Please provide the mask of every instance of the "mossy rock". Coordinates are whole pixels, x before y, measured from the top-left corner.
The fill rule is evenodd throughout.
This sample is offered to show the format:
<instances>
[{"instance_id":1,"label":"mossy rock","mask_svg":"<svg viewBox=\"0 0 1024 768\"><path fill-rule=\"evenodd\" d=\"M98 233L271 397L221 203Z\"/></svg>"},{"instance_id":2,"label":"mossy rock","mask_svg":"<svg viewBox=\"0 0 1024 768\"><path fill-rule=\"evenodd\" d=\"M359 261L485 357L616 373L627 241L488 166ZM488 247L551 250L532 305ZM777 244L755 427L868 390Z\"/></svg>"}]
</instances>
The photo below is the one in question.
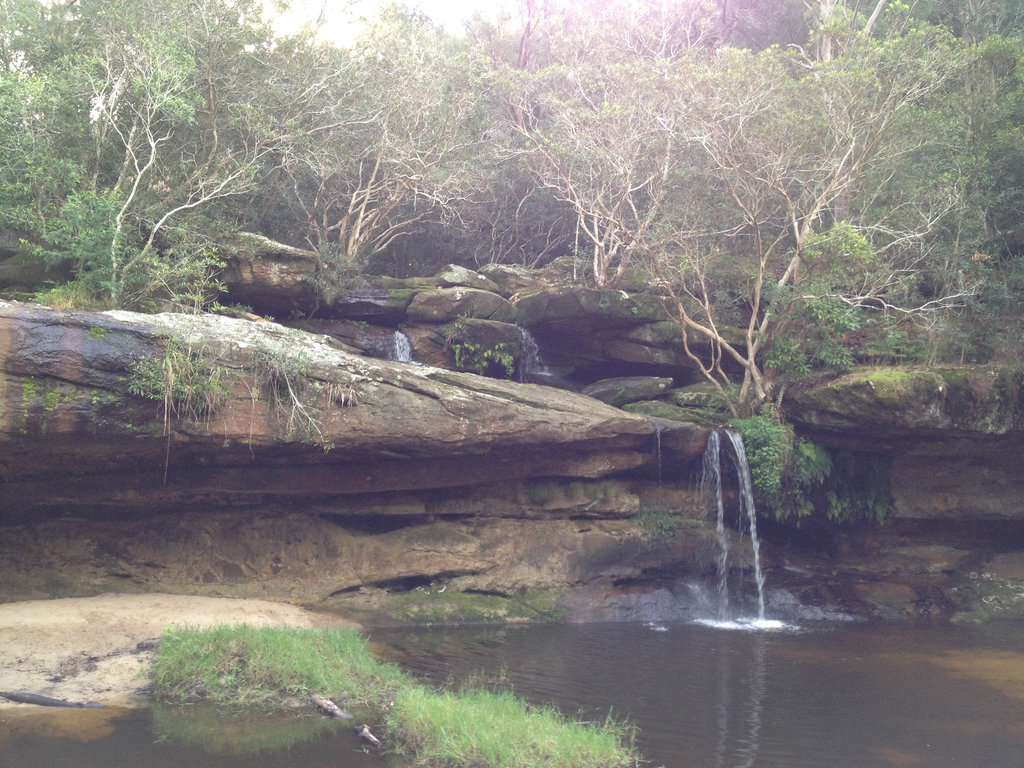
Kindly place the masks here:
<instances>
[{"instance_id":1,"label":"mossy rock","mask_svg":"<svg viewBox=\"0 0 1024 768\"><path fill-rule=\"evenodd\" d=\"M499 285L481 274L462 266L449 264L434 275L437 285L443 287L461 287L474 288L490 292L499 292Z\"/></svg>"},{"instance_id":2,"label":"mossy rock","mask_svg":"<svg viewBox=\"0 0 1024 768\"><path fill-rule=\"evenodd\" d=\"M792 398L787 404L787 416L796 423L835 430L863 428L882 430L954 430L959 432L998 435L1024 431L1024 371L1018 368L970 368L936 367L932 368L892 368L859 370Z\"/></svg>"},{"instance_id":3,"label":"mossy rock","mask_svg":"<svg viewBox=\"0 0 1024 768\"><path fill-rule=\"evenodd\" d=\"M620 406L630 403L656 398L670 391L673 383L672 379L665 377L635 377L620 377L600 380L589 385L583 390L583 394L611 405Z\"/></svg>"},{"instance_id":4,"label":"mossy rock","mask_svg":"<svg viewBox=\"0 0 1024 768\"><path fill-rule=\"evenodd\" d=\"M599 321L599 326L607 327L609 323L621 326L664 321L668 317L659 299L645 294L628 294L622 291L610 290L584 289L573 287L562 287L539 291L521 298L517 305L521 325L529 327L555 322L577 321L587 318Z\"/></svg>"},{"instance_id":5,"label":"mossy rock","mask_svg":"<svg viewBox=\"0 0 1024 768\"><path fill-rule=\"evenodd\" d=\"M516 308L507 300L495 293L473 288L454 287L418 292L408 307L407 314L411 321L441 323L453 321L459 318L489 319L501 322L514 323L516 318Z\"/></svg>"},{"instance_id":6,"label":"mossy rock","mask_svg":"<svg viewBox=\"0 0 1024 768\"><path fill-rule=\"evenodd\" d=\"M717 410L723 412L727 410L726 400L720 390L710 383L701 383L673 389L670 394L672 402L681 407Z\"/></svg>"}]
</instances>

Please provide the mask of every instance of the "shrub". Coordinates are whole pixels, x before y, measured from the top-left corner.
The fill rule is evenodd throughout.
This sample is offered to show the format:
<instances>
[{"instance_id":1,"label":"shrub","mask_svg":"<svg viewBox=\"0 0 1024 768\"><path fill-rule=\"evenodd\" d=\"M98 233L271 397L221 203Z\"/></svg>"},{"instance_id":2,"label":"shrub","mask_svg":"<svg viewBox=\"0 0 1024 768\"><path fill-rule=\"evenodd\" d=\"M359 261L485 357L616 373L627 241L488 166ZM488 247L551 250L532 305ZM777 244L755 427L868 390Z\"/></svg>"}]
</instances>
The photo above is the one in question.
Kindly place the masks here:
<instances>
[{"instance_id":1,"label":"shrub","mask_svg":"<svg viewBox=\"0 0 1024 768\"><path fill-rule=\"evenodd\" d=\"M748 419L736 419L731 423L742 435L749 463L755 499L758 508L780 520L800 521L820 509L829 520L841 523L848 523L865 519L883 520L891 508L888 493L888 465L883 458L848 452L831 453L819 445L796 436L791 426L779 420L773 410L767 409L761 414Z\"/></svg>"}]
</instances>

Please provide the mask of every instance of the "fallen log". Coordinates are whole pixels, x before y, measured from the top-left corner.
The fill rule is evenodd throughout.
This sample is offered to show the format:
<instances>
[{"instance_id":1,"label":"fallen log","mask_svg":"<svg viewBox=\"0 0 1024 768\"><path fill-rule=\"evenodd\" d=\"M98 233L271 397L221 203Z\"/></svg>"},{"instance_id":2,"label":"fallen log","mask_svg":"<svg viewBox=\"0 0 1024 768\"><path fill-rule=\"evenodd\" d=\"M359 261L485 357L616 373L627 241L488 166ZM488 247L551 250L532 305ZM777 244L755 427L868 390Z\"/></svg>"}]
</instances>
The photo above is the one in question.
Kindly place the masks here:
<instances>
[{"instance_id":1,"label":"fallen log","mask_svg":"<svg viewBox=\"0 0 1024 768\"><path fill-rule=\"evenodd\" d=\"M378 747L381 746L381 741L374 736L370 731L368 725L364 724L356 729L359 737L367 741L374 746Z\"/></svg>"},{"instance_id":2,"label":"fallen log","mask_svg":"<svg viewBox=\"0 0 1024 768\"><path fill-rule=\"evenodd\" d=\"M0 691L0 696L15 702L30 704L41 706L76 708L101 708L105 705L95 702L75 702L22 691Z\"/></svg>"},{"instance_id":3,"label":"fallen log","mask_svg":"<svg viewBox=\"0 0 1024 768\"><path fill-rule=\"evenodd\" d=\"M330 700L320 696L314 695L310 698L316 706L328 716L338 719L353 719L352 715L342 710Z\"/></svg>"}]
</instances>

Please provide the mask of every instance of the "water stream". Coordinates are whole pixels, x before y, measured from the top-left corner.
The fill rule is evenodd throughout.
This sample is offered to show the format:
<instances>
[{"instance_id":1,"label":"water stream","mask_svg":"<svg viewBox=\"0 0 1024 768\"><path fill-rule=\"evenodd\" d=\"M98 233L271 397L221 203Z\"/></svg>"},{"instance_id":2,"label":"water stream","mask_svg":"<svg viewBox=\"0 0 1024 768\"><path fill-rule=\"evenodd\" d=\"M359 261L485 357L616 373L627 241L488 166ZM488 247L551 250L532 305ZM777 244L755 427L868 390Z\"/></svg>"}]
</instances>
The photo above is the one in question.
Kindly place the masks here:
<instances>
[{"instance_id":1,"label":"water stream","mask_svg":"<svg viewBox=\"0 0 1024 768\"><path fill-rule=\"evenodd\" d=\"M396 329L391 336L389 345L386 350L386 359L397 362L410 363L414 362L412 346L409 337L404 333Z\"/></svg>"},{"instance_id":2,"label":"water stream","mask_svg":"<svg viewBox=\"0 0 1024 768\"><path fill-rule=\"evenodd\" d=\"M755 622L767 628L778 628L765 617L764 576L760 560L760 540L758 536L751 475L742 438L738 432L726 429L717 429L710 433L703 457L701 488L701 504L715 520L718 550L717 565L718 576L717 587L718 602L717 621L721 623L734 622L746 623ZM757 610L755 618L736 614L731 610L729 581L730 535L727 525L722 474L723 436L732 450L732 463L736 467L738 507L736 530L742 533L746 529L750 539L756 592Z\"/></svg>"}]
</instances>

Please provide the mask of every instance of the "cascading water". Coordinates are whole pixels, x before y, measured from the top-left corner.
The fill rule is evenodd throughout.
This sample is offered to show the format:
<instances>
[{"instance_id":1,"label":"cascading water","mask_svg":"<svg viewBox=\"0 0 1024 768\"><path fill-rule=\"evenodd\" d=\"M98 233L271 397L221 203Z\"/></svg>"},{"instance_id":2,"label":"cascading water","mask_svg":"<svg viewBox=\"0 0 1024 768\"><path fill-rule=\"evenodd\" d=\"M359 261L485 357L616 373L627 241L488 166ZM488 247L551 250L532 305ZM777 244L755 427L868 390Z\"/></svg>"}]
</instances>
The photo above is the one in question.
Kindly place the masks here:
<instances>
[{"instance_id":1,"label":"cascading water","mask_svg":"<svg viewBox=\"0 0 1024 768\"><path fill-rule=\"evenodd\" d=\"M414 362L413 358L411 341L407 335L400 331L396 330L392 335L390 345L387 350L387 359L393 361L398 362L409 363Z\"/></svg>"},{"instance_id":2,"label":"cascading water","mask_svg":"<svg viewBox=\"0 0 1024 768\"><path fill-rule=\"evenodd\" d=\"M662 439L662 427L660 423L654 422L655 434L655 449L656 453L657 481L659 486L662 486L663 468Z\"/></svg>"},{"instance_id":3,"label":"cascading water","mask_svg":"<svg viewBox=\"0 0 1024 768\"><path fill-rule=\"evenodd\" d=\"M543 362L540 356L539 347L534 336L525 328L520 328L522 343L522 351L518 371L518 378L521 383L554 383L549 381L554 376Z\"/></svg>"},{"instance_id":4,"label":"cascading water","mask_svg":"<svg viewBox=\"0 0 1024 768\"><path fill-rule=\"evenodd\" d=\"M711 432L704 452L701 485L701 502L705 509L713 510L716 521L716 530L718 545L717 569L718 621L730 620L728 572L729 540L726 529L725 508L722 486L722 470L721 466L722 436L732 445L734 462L737 471L739 498L739 529L747 526L751 541L754 572L757 594L757 623L765 624L764 587L764 577L760 562L760 540L757 533L756 512L753 497L751 476L741 435L731 430L719 429Z\"/></svg>"}]
</instances>

